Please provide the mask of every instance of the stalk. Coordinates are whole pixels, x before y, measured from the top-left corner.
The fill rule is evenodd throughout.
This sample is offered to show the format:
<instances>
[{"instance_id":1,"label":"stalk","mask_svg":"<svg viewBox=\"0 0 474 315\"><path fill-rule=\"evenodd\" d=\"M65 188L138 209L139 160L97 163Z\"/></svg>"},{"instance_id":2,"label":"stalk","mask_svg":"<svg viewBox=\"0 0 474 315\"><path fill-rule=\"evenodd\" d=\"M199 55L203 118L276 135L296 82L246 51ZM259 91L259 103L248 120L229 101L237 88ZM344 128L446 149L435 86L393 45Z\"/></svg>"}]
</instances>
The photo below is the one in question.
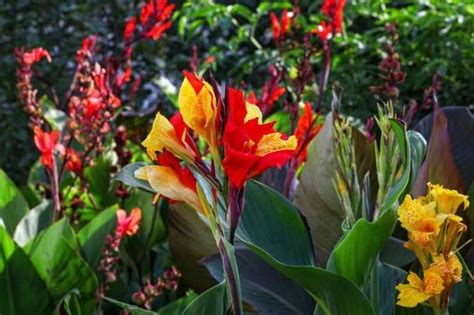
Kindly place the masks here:
<instances>
[{"instance_id":1,"label":"stalk","mask_svg":"<svg viewBox=\"0 0 474 315\"><path fill-rule=\"evenodd\" d=\"M326 88L330 70L331 60L331 42L327 43L326 41L323 48L324 54L323 68L320 76L319 89L319 93L315 108L315 112L318 112L321 106L321 104L323 100Z\"/></svg>"},{"instance_id":2,"label":"stalk","mask_svg":"<svg viewBox=\"0 0 474 315\"><path fill-rule=\"evenodd\" d=\"M61 210L61 205L59 193L59 187L58 172L55 158L53 156L53 167L51 171L49 172L50 174L50 181L51 189L53 197L54 212L53 215L52 223L56 222L59 218Z\"/></svg>"}]
</instances>

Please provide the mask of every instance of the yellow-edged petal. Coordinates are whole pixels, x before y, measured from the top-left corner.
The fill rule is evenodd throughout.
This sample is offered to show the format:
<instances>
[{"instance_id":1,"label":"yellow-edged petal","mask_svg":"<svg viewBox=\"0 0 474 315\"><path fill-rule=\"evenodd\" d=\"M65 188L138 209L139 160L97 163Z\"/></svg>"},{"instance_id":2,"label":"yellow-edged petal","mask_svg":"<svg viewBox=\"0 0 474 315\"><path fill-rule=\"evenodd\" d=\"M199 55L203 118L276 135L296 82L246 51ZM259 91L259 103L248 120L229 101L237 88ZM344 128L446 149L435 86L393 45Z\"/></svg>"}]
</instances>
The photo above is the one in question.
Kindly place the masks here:
<instances>
[{"instance_id":1,"label":"yellow-edged petal","mask_svg":"<svg viewBox=\"0 0 474 315\"><path fill-rule=\"evenodd\" d=\"M158 111L153 123L152 129L142 144L146 149L149 156L154 160L157 158L156 152L162 152L164 148L178 157L190 162L194 161L195 153L191 149L186 147L177 135L174 127L168 119L160 113Z\"/></svg>"},{"instance_id":2,"label":"yellow-edged petal","mask_svg":"<svg viewBox=\"0 0 474 315\"><path fill-rule=\"evenodd\" d=\"M258 119L258 123L261 124L263 123L263 116L261 111L259 107L258 106L247 102L246 105L247 115L246 113L245 120L243 121L247 122L251 120L256 118Z\"/></svg>"},{"instance_id":3,"label":"yellow-edged petal","mask_svg":"<svg viewBox=\"0 0 474 315\"><path fill-rule=\"evenodd\" d=\"M437 185L429 183L428 185L429 189L429 198L435 201L437 205L438 212L442 213L451 214L455 214L458 209L462 204L465 210L469 205L468 196L459 193L455 190L445 189L441 185Z\"/></svg>"},{"instance_id":4,"label":"yellow-edged petal","mask_svg":"<svg viewBox=\"0 0 474 315\"><path fill-rule=\"evenodd\" d=\"M201 212L200 202L196 192L183 184L180 180L178 174L171 167L158 165L154 165L150 166L144 166L135 171L135 176L136 178L148 181L151 186L158 194L170 199L187 203L189 205L197 211Z\"/></svg>"},{"instance_id":5,"label":"yellow-edged petal","mask_svg":"<svg viewBox=\"0 0 474 315\"><path fill-rule=\"evenodd\" d=\"M210 146L216 146L217 142L217 136L216 123L217 109L216 98L210 84L202 79L196 77L196 80L199 80L203 84L199 91L197 92L189 80L185 77L181 86L178 98L179 107L185 123L198 134L203 137Z\"/></svg>"},{"instance_id":6,"label":"yellow-edged petal","mask_svg":"<svg viewBox=\"0 0 474 315\"><path fill-rule=\"evenodd\" d=\"M282 134L277 132L278 133L273 133L264 135L257 144L257 148L255 154L258 156L263 156L273 152L289 150L295 150L297 146L297 140L295 136L291 136L287 139L282 139Z\"/></svg>"}]
</instances>

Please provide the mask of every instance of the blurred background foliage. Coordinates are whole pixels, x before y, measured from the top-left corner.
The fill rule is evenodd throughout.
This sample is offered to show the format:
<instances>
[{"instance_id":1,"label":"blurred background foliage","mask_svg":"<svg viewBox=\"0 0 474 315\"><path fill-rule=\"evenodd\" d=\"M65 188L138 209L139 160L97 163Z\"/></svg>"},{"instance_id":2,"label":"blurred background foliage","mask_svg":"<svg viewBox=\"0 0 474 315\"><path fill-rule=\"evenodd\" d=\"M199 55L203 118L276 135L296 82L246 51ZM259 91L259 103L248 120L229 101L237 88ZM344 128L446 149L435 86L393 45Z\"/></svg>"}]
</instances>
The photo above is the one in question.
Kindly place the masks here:
<instances>
[{"instance_id":1,"label":"blurred background foliage","mask_svg":"<svg viewBox=\"0 0 474 315\"><path fill-rule=\"evenodd\" d=\"M329 84L343 89L342 111L363 121L376 111L377 98L369 91L369 87L380 83L378 66L383 56L383 44L386 39L385 23L397 22L400 40L396 46L406 78L400 89L400 104L407 104L411 100L421 101L424 88L430 85L433 74L438 70L442 76L441 105L474 106L474 95L471 91L474 82L474 4L467 1L373 1L351 0L346 4L343 35L337 38L333 50L332 68ZM172 27L160 41L142 41L134 51L133 70L144 77L136 99L127 103L120 120L137 132L137 142L144 133L148 122L158 108L168 113L173 111L177 87L182 79L181 70L189 69L193 54L200 60L199 72L211 70L218 82L258 90L268 77L268 65L280 63L290 72L303 52L300 48L287 47L282 59L273 42L269 17L270 12L293 8L290 1L228 1L189 0L175 2L177 6ZM100 51L105 57L120 53L124 21L126 16L137 15L141 2L124 0L106 1L91 0L73 1L27 0L9 1L2 0L0 6L0 165L18 184L26 182L29 169L37 158L27 121L16 96L14 48L23 46L30 48L40 46L50 51L53 59L52 64L42 63L37 65L38 74L36 84L40 96L45 94L51 99L56 94L62 96L69 86L74 70L74 55L84 37L90 34L98 34ZM306 31L314 28L320 18L321 1L300 0L301 14L297 20ZM316 74L320 71L320 56L316 55L312 63ZM329 109L331 93L326 93L324 108ZM313 101L314 88L309 87L306 98Z\"/></svg>"}]
</instances>

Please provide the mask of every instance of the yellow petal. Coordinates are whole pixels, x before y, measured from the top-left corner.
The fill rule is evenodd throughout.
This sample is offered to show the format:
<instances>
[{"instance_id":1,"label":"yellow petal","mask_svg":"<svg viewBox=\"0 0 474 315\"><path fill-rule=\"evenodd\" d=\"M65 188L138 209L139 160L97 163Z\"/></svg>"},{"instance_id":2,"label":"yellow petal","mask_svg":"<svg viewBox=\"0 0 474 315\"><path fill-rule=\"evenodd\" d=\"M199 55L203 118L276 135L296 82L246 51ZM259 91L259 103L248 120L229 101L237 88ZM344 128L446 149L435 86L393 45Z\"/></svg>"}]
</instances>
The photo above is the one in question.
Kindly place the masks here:
<instances>
[{"instance_id":1,"label":"yellow petal","mask_svg":"<svg viewBox=\"0 0 474 315\"><path fill-rule=\"evenodd\" d=\"M181 86L178 98L178 102L180 107L180 111L186 124L198 134L203 137L210 146L215 146L217 143L216 118L217 112L216 98L210 84L203 80L202 79L203 86L197 94L195 89L186 77L185 77Z\"/></svg>"},{"instance_id":2,"label":"yellow petal","mask_svg":"<svg viewBox=\"0 0 474 315\"><path fill-rule=\"evenodd\" d=\"M408 284L400 284L395 288L399 291L397 304L404 307L415 307L419 304L429 299L431 296L422 291L415 288Z\"/></svg>"},{"instance_id":3,"label":"yellow petal","mask_svg":"<svg viewBox=\"0 0 474 315\"><path fill-rule=\"evenodd\" d=\"M433 203L426 203L424 198L412 199L411 195L406 195L405 199L398 209L399 220L402 226L409 231L415 230L417 222L423 219L434 218L436 215L434 208L435 204Z\"/></svg>"},{"instance_id":4,"label":"yellow petal","mask_svg":"<svg viewBox=\"0 0 474 315\"><path fill-rule=\"evenodd\" d=\"M423 284L424 282L424 291L428 294L432 295L432 296L441 294L444 288L442 275L443 275L442 271L439 267L435 266L433 266L424 272Z\"/></svg>"},{"instance_id":5,"label":"yellow petal","mask_svg":"<svg viewBox=\"0 0 474 315\"><path fill-rule=\"evenodd\" d=\"M258 123L261 124L263 123L263 117L259 107L258 106L247 102L246 105L246 107L247 113L244 121L247 122L253 119L258 118Z\"/></svg>"},{"instance_id":6,"label":"yellow petal","mask_svg":"<svg viewBox=\"0 0 474 315\"><path fill-rule=\"evenodd\" d=\"M135 171L135 176L136 178L148 181L152 188L159 194L167 198L177 201L185 202L197 211L201 212L200 203L199 199L195 191L186 186L181 182L177 173L171 167L158 165L153 165L151 166L144 166Z\"/></svg>"},{"instance_id":7,"label":"yellow petal","mask_svg":"<svg viewBox=\"0 0 474 315\"><path fill-rule=\"evenodd\" d=\"M177 135L174 127L168 119L158 112L153 123L152 129L142 144L146 149L149 156L154 160L157 158L156 151L161 152L165 149L171 152L178 157L190 162L194 161L195 153L189 148L183 145L183 144Z\"/></svg>"},{"instance_id":8,"label":"yellow petal","mask_svg":"<svg viewBox=\"0 0 474 315\"><path fill-rule=\"evenodd\" d=\"M297 145L297 140L295 136L291 136L287 139L282 139L282 134L277 132L275 133L267 134L263 136L257 144L257 148L255 154L258 156L263 156L274 152L288 150L295 150Z\"/></svg>"},{"instance_id":9,"label":"yellow petal","mask_svg":"<svg viewBox=\"0 0 474 315\"><path fill-rule=\"evenodd\" d=\"M438 212L443 213L450 213L454 214L457 210L462 203L463 205L463 210L470 206L469 205L468 196L459 193L455 190L446 189L439 185L435 185L430 183L428 184L429 190L429 198L431 198L437 203Z\"/></svg>"}]
</instances>

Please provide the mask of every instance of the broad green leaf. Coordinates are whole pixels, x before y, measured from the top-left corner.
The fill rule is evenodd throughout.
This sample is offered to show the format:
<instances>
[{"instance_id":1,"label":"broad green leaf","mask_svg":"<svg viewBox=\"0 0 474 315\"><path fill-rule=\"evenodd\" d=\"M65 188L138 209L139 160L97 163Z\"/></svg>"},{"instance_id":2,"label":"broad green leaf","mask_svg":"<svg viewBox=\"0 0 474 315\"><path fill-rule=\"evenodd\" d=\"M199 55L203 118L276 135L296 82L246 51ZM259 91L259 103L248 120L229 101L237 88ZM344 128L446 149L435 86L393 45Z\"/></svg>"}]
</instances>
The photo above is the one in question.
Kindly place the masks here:
<instances>
[{"instance_id":1,"label":"broad green leaf","mask_svg":"<svg viewBox=\"0 0 474 315\"><path fill-rule=\"evenodd\" d=\"M385 245L380 254L380 260L384 263L398 267L403 267L413 262L417 258L411 251L404 247L404 241L394 237L389 237L385 244Z\"/></svg>"},{"instance_id":2,"label":"broad green leaf","mask_svg":"<svg viewBox=\"0 0 474 315\"><path fill-rule=\"evenodd\" d=\"M88 187L88 191L92 196L94 200L95 205L101 208L110 206L117 202L117 198L115 194L116 183L111 183L111 162L108 160L112 157L100 157L94 166L88 167L84 169L84 176L87 180L89 185Z\"/></svg>"},{"instance_id":3,"label":"broad green leaf","mask_svg":"<svg viewBox=\"0 0 474 315\"><path fill-rule=\"evenodd\" d=\"M377 272L378 280L378 309L380 314L394 314L395 305L397 298L398 292L395 287L400 283L404 282L406 277L406 272L403 270L393 266L382 263L378 261L376 267L378 268Z\"/></svg>"},{"instance_id":4,"label":"broad green leaf","mask_svg":"<svg viewBox=\"0 0 474 315\"><path fill-rule=\"evenodd\" d=\"M176 203L169 208L168 225L168 237L170 249L174 262L183 275L183 282L197 292L203 292L212 286L216 283L203 265L199 262L204 258L218 252L215 241L209 227L199 217L195 210L182 203Z\"/></svg>"},{"instance_id":5,"label":"broad green leaf","mask_svg":"<svg viewBox=\"0 0 474 315\"><path fill-rule=\"evenodd\" d=\"M299 265L314 265L314 255L307 227L297 208L293 205L284 197L276 191L265 185L255 181L247 182L245 193L245 203L242 217L236 233L239 238L244 239L251 239L259 244L264 245L266 250L276 259L286 264Z\"/></svg>"},{"instance_id":6,"label":"broad green leaf","mask_svg":"<svg viewBox=\"0 0 474 315\"><path fill-rule=\"evenodd\" d=\"M411 167L410 180L409 184L406 190L411 191L414 185L420 168L424 159L427 145L426 141L423 136L419 133L410 129L407 133L410 146L411 160L410 169Z\"/></svg>"},{"instance_id":7,"label":"broad green leaf","mask_svg":"<svg viewBox=\"0 0 474 315\"><path fill-rule=\"evenodd\" d=\"M287 278L264 262L255 254L245 247L240 246L236 246L236 256L240 277L243 300L254 307L259 314L311 314L315 306L314 300L310 297L306 291L294 282ZM215 254L205 259L203 263L208 269L217 281L223 281L224 277L223 272L222 260L219 254Z\"/></svg>"},{"instance_id":8,"label":"broad green leaf","mask_svg":"<svg viewBox=\"0 0 474 315\"><path fill-rule=\"evenodd\" d=\"M81 256L79 252L79 246L72 229L64 218L42 232L25 246L24 249L43 280L52 296L53 300L57 303L63 299L71 290L79 290L82 303L90 307L91 304L95 303L95 296L98 283L94 273Z\"/></svg>"},{"instance_id":9,"label":"broad green leaf","mask_svg":"<svg viewBox=\"0 0 474 315\"><path fill-rule=\"evenodd\" d=\"M114 180L119 181L123 183L128 186L139 188L152 193L156 193L155 192L148 182L143 180L137 179L134 175L135 171L141 167L149 165L147 163L141 162L130 164L124 167L114 178Z\"/></svg>"},{"instance_id":10,"label":"broad green leaf","mask_svg":"<svg viewBox=\"0 0 474 315\"><path fill-rule=\"evenodd\" d=\"M143 309L137 306L128 304L114 299L108 297L104 297L104 301L105 300L120 307L125 310L129 311L132 315L157 315L158 313Z\"/></svg>"},{"instance_id":11,"label":"broad green leaf","mask_svg":"<svg viewBox=\"0 0 474 315\"><path fill-rule=\"evenodd\" d=\"M183 313L184 311L198 296L194 291L191 291L186 294L186 296L180 298L174 301L159 309L159 311L158 311L160 315L179 315Z\"/></svg>"},{"instance_id":12,"label":"broad green leaf","mask_svg":"<svg viewBox=\"0 0 474 315\"><path fill-rule=\"evenodd\" d=\"M22 249L16 246L14 242L10 237L6 230L0 227L0 314L16 315L31 314L32 310L37 314L43 314L47 315L53 312L55 306L45 284L29 259Z\"/></svg>"},{"instance_id":13,"label":"broad green leaf","mask_svg":"<svg viewBox=\"0 0 474 315\"><path fill-rule=\"evenodd\" d=\"M13 235L17 224L28 211L29 209L28 205L26 201L21 193L15 185L9 178L4 171L0 169L0 216L8 232Z\"/></svg>"},{"instance_id":14,"label":"broad green leaf","mask_svg":"<svg viewBox=\"0 0 474 315\"><path fill-rule=\"evenodd\" d=\"M342 235L341 225L345 217L345 213L339 202L337 194L332 183L335 178L337 168L334 147L334 116L332 112L327 116L322 128L310 146L306 164L302 172L295 196L295 204L306 218L311 229L312 239L319 265L325 265L334 247ZM359 182L363 182L364 175L370 170L371 190L376 190L374 151L373 147L355 127L352 132L355 145L356 163L358 168Z\"/></svg>"},{"instance_id":15,"label":"broad green leaf","mask_svg":"<svg viewBox=\"0 0 474 315\"><path fill-rule=\"evenodd\" d=\"M53 215L53 211L51 202L47 200L43 200L38 206L30 210L22 219L18 224L15 230L14 237L15 242L20 246L24 246L40 232L51 224L52 217Z\"/></svg>"},{"instance_id":16,"label":"broad green leaf","mask_svg":"<svg viewBox=\"0 0 474 315\"><path fill-rule=\"evenodd\" d=\"M366 297L352 281L326 270L312 266L313 262L311 245L308 233L305 228L303 220L295 208L278 193L263 185L255 182L249 182L246 188L246 202L237 233L238 238L269 265L304 288L327 314L359 314L369 315L374 313Z\"/></svg>"},{"instance_id":17,"label":"broad green leaf","mask_svg":"<svg viewBox=\"0 0 474 315\"><path fill-rule=\"evenodd\" d=\"M397 218L394 210L390 210L386 212L374 222L370 222L365 219L359 219L352 228L335 247L329 259L327 269L345 277L351 280L360 287L364 287L365 283L369 278L370 273L379 252L383 247L386 241L392 233L396 223Z\"/></svg>"},{"instance_id":18,"label":"broad green leaf","mask_svg":"<svg viewBox=\"0 0 474 315\"><path fill-rule=\"evenodd\" d=\"M102 211L91 221L80 230L77 235L77 238L79 242L81 254L91 267L91 268L95 269L99 261L105 242L106 235L114 232L116 220L116 212L119 206L115 205L108 208Z\"/></svg>"},{"instance_id":19,"label":"broad green leaf","mask_svg":"<svg viewBox=\"0 0 474 315\"><path fill-rule=\"evenodd\" d=\"M224 282L216 285L207 290L196 298L184 311L181 315L191 315L214 314L225 314L227 309L226 304L226 286Z\"/></svg>"}]
</instances>

